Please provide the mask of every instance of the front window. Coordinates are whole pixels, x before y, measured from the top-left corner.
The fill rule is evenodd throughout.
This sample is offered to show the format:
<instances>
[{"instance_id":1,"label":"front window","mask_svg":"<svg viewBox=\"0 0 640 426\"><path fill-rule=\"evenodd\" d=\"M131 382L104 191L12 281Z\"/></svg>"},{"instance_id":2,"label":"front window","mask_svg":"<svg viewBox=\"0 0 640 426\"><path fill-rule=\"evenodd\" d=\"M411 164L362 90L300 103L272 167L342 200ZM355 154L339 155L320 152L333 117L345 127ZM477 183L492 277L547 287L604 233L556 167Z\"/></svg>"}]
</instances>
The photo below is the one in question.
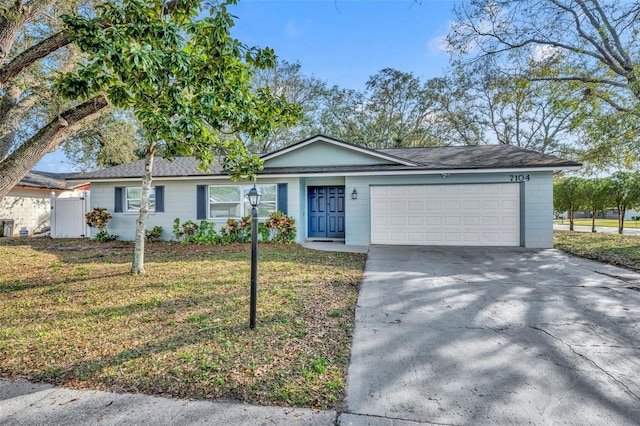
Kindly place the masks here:
<instances>
[{"instance_id":1,"label":"front window","mask_svg":"<svg viewBox=\"0 0 640 426\"><path fill-rule=\"evenodd\" d=\"M266 218L273 212L277 210L277 203L276 201L277 185L256 185L257 190L262 196L260 203L258 206L258 217ZM251 206L248 200L247 195L252 187L253 186L244 186L245 216L251 214Z\"/></svg>"},{"instance_id":2,"label":"front window","mask_svg":"<svg viewBox=\"0 0 640 426\"><path fill-rule=\"evenodd\" d=\"M239 186L226 185L224 186L209 186L209 219L222 218L240 218L251 214L251 207L246 196L253 185ZM277 210L277 185L256 185L256 189L263 195L258 209L258 216L261 218L266 218L273 212Z\"/></svg>"},{"instance_id":3,"label":"front window","mask_svg":"<svg viewBox=\"0 0 640 426\"><path fill-rule=\"evenodd\" d=\"M126 211L139 211L141 206L141 195L142 191L141 187L127 187L126 190ZM150 189L149 211L155 211L155 186Z\"/></svg>"},{"instance_id":4,"label":"front window","mask_svg":"<svg viewBox=\"0 0 640 426\"><path fill-rule=\"evenodd\" d=\"M241 212L240 187L234 186L209 186L209 218L220 218L241 217L242 213Z\"/></svg>"}]
</instances>

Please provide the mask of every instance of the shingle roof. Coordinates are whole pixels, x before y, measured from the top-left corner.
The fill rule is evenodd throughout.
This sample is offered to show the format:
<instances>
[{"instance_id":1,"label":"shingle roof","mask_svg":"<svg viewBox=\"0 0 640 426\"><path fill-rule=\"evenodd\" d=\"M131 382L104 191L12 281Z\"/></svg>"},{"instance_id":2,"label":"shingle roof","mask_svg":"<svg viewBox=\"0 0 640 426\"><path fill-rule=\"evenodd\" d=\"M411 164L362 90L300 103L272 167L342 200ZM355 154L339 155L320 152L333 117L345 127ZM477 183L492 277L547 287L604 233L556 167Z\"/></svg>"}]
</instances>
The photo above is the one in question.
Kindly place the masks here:
<instances>
[{"instance_id":1,"label":"shingle roof","mask_svg":"<svg viewBox=\"0 0 640 426\"><path fill-rule=\"evenodd\" d=\"M580 166L579 163L554 156L523 149L509 145L485 145L477 146L430 147L382 149L377 151L385 154L413 162L417 166L408 166L400 164L363 165L343 166L320 166L266 167L259 174L294 174L356 172L370 172L410 170L462 170L532 168L563 168ZM172 162L162 158L155 158L153 169L153 177L179 177L224 175L221 167L217 162L210 166L210 174L196 169L199 163L194 157L176 157ZM74 179L94 180L124 178L140 178L144 169L144 159L131 163L112 167L93 172L76 175Z\"/></svg>"},{"instance_id":2,"label":"shingle roof","mask_svg":"<svg viewBox=\"0 0 640 426\"><path fill-rule=\"evenodd\" d=\"M33 188L48 189L66 189L67 187L65 180L72 175L65 173L57 173L36 171L34 170L27 173L19 182L16 186Z\"/></svg>"},{"instance_id":3,"label":"shingle roof","mask_svg":"<svg viewBox=\"0 0 640 426\"><path fill-rule=\"evenodd\" d=\"M429 169L486 169L546 167L571 167L580 166L579 163L554 156L520 148L510 145L483 145L479 146L461 146L439 147L382 149L378 150L384 153L416 162Z\"/></svg>"},{"instance_id":4,"label":"shingle roof","mask_svg":"<svg viewBox=\"0 0 640 426\"><path fill-rule=\"evenodd\" d=\"M175 177L198 176L204 176L222 174L222 168L217 162L210 166L211 173L203 172L197 169L199 162L193 157L176 157L171 161L161 158L155 158L153 165L153 177ZM75 176L74 179L93 179L126 178L137 178L141 177L144 170L144 160L139 160L134 162L107 168L92 172L83 173Z\"/></svg>"}]
</instances>

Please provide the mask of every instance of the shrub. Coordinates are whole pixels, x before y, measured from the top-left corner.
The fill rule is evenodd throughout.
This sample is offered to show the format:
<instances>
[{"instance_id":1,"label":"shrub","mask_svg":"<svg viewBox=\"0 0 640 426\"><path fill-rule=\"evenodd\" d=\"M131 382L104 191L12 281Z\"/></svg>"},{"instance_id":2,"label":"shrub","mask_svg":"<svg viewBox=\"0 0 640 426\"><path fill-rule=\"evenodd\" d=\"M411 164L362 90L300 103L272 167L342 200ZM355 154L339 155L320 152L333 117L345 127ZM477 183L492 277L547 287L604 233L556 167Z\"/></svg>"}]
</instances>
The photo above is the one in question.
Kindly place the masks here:
<instances>
[{"instance_id":1,"label":"shrub","mask_svg":"<svg viewBox=\"0 0 640 426\"><path fill-rule=\"evenodd\" d=\"M90 226L90 227L94 227L101 231L105 230L108 223L112 218L111 214L107 210L106 208L100 207L96 207L90 212L85 215L86 220L86 224Z\"/></svg>"},{"instance_id":2,"label":"shrub","mask_svg":"<svg viewBox=\"0 0 640 426\"><path fill-rule=\"evenodd\" d=\"M271 241L289 243L294 241L296 236L295 219L289 217L280 211L276 211L271 213L264 226L271 231Z\"/></svg>"},{"instance_id":3,"label":"shrub","mask_svg":"<svg viewBox=\"0 0 640 426\"><path fill-rule=\"evenodd\" d=\"M92 211L87 213L85 217L87 225L97 228L100 231L95 235L94 240L98 242L107 242L116 240L119 236L109 234L106 230L108 223L112 218L111 214L107 210L106 208L100 207L95 207Z\"/></svg>"},{"instance_id":4,"label":"shrub","mask_svg":"<svg viewBox=\"0 0 640 426\"><path fill-rule=\"evenodd\" d=\"M161 241L161 236L163 229L161 226L155 226L150 230L146 230L145 233L145 237L147 241L153 242L157 242Z\"/></svg>"}]
</instances>

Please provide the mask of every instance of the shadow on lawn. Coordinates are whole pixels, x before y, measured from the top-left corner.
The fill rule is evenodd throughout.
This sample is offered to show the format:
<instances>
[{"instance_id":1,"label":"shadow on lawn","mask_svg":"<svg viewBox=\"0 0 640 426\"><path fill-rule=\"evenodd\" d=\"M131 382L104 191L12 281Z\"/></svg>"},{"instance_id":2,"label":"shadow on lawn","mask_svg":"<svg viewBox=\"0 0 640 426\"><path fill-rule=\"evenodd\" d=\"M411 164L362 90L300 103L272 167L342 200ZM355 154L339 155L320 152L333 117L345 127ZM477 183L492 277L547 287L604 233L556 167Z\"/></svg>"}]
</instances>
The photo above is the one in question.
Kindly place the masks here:
<instances>
[{"instance_id":1,"label":"shadow on lawn","mask_svg":"<svg viewBox=\"0 0 640 426\"><path fill-rule=\"evenodd\" d=\"M87 239L16 238L1 238L0 246L17 247L27 247L33 250L54 255L67 264L100 263L127 263L132 262L134 247L133 242L123 242L117 241L105 243L100 243ZM212 260L250 261L251 249L251 244L234 243L227 245L200 245L194 244L186 245L176 242L146 242L145 247L145 263L162 263L166 262ZM350 267L354 269L361 269L366 255L362 254L352 253L317 251L305 248L297 244L269 243L265 244L259 243L259 261L268 261L293 262L314 265L318 265Z\"/></svg>"}]
</instances>

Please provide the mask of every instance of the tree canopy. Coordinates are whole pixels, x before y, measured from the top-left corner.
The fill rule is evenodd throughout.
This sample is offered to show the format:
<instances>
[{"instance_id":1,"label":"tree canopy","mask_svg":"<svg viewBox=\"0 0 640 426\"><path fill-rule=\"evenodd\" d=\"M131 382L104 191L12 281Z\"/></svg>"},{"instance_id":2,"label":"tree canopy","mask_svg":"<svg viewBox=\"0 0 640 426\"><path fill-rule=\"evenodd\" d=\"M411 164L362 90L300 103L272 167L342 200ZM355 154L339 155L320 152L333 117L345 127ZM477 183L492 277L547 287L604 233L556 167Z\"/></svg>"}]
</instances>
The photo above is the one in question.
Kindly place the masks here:
<instances>
[{"instance_id":1,"label":"tree canopy","mask_svg":"<svg viewBox=\"0 0 640 426\"><path fill-rule=\"evenodd\" d=\"M548 82L563 83L555 90L564 97L564 108L576 110L572 123L576 137L587 149L587 158L595 162L620 164L621 160L626 160L628 165L640 155L637 136L640 129L640 87L638 80L640 69L640 41L638 37L640 30L640 5L637 1L563 0L474 0L465 2L455 8L456 18L447 39L452 51L467 63L490 58L498 67L509 66L526 70L525 77L532 82ZM624 146L625 159L615 155L617 146Z\"/></svg>"},{"instance_id":2,"label":"tree canopy","mask_svg":"<svg viewBox=\"0 0 640 426\"><path fill-rule=\"evenodd\" d=\"M145 161L140 212L136 227L136 246L132 271L144 274L144 232L148 210L154 158L159 147L164 157L170 159L176 156L195 156L205 170L216 158L232 179L253 179L262 166L260 157L247 153L242 140L220 136L244 133L258 139L266 137L279 126L294 124L299 115L298 107L287 102L285 98L273 96L268 87L254 88L251 84L252 69L274 67L275 55L272 49L246 46L229 34L234 21L226 8L236 0L223 1L211 7L206 17L200 18L200 0L182 0L169 5L162 0L123 0L117 4L106 3L97 7L95 15L86 16L71 14L63 16L68 36L87 56L77 71L65 74L56 84L57 89L68 98L89 98L101 93L118 107L131 109L141 124L143 131Z\"/></svg>"}]
</instances>

